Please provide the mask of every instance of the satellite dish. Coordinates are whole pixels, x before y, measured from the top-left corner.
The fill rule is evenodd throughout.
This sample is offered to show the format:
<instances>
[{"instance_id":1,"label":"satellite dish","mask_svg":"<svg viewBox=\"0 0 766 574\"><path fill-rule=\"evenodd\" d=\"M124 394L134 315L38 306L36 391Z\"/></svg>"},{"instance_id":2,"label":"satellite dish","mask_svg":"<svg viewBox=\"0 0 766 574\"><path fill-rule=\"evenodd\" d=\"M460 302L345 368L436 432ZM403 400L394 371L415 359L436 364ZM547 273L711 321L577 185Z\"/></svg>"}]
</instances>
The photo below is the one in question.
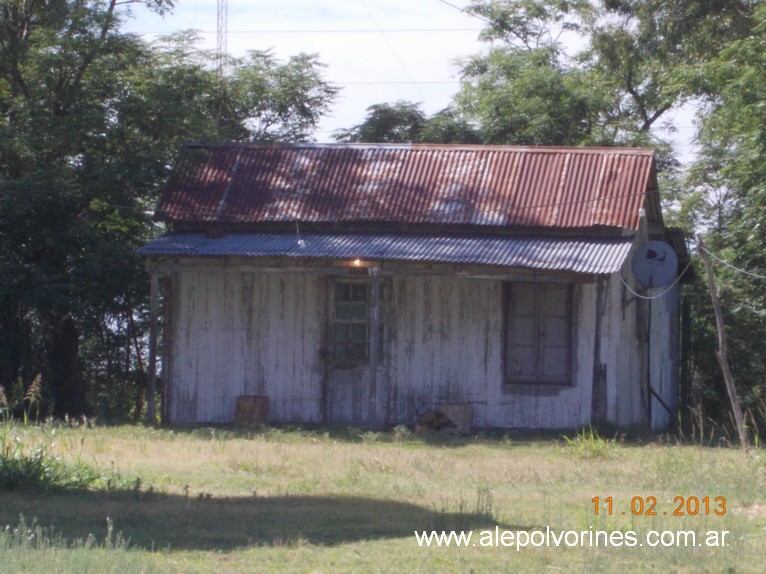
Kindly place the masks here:
<instances>
[{"instance_id":1,"label":"satellite dish","mask_svg":"<svg viewBox=\"0 0 766 574\"><path fill-rule=\"evenodd\" d=\"M678 266L677 255L669 244L661 241L648 241L640 246L633 255L631 266L633 273L638 281L646 287L657 287L667 285L676 277Z\"/></svg>"}]
</instances>

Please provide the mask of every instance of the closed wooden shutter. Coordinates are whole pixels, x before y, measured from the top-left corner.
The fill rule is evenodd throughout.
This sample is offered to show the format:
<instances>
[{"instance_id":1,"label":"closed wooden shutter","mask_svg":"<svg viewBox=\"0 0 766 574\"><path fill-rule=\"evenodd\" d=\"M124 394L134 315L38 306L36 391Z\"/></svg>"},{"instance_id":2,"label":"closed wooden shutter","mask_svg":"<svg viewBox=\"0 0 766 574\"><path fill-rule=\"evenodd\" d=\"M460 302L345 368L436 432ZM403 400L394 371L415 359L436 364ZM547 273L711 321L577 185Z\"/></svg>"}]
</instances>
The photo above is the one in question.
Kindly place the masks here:
<instances>
[{"instance_id":1,"label":"closed wooden shutter","mask_svg":"<svg viewBox=\"0 0 766 574\"><path fill-rule=\"evenodd\" d=\"M506 374L508 382L551 383L565 384L571 382L571 340L572 322L571 285L547 284L517 283L508 286L507 294L508 298L506 324Z\"/></svg>"}]
</instances>

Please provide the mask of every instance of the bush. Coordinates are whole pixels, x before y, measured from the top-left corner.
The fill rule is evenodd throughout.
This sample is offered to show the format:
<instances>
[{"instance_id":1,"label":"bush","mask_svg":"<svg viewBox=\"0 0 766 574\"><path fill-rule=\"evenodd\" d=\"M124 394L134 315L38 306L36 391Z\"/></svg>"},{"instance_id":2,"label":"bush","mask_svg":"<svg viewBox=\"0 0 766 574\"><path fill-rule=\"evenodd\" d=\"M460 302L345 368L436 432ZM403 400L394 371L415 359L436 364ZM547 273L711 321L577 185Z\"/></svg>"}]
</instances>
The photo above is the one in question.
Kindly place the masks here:
<instances>
[{"instance_id":1,"label":"bush","mask_svg":"<svg viewBox=\"0 0 766 574\"><path fill-rule=\"evenodd\" d=\"M46 491L67 490L95 490L130 489L133 483L127 477L123 477L113 469L105 472L93 467L85 462L78 456L69 464L52 452L53 441L47 433L54 432L48 427L35 426L19 424L11 420L0 421L0 490Z\"/></svg>"}]
</instances>

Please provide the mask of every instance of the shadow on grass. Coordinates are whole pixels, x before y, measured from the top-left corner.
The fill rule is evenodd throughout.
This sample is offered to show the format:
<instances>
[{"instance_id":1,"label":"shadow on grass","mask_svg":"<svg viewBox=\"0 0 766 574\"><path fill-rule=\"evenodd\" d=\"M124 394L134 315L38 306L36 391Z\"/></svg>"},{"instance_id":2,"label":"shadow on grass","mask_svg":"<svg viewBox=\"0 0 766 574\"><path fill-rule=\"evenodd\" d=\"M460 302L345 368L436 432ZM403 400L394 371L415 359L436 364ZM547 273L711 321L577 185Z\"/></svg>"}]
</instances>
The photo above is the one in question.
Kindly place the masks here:
<instances>
[{"instance_id":1,"label":"shadow on grass","mask_svg":"<svg viewBox=\"0 0 766 574\"><path fill-rule=\"evenodd\" d=\"M114 528L132 547L179 550L225 550L264 545L289 546L304 543L331 545L368 540L411 537L415 545L414 531L483 529L498 526L502 529L528 530L534 527L500 524L487 514L466 509L467 503L444 509L428 508L404 502L347 496L296 496L208 498L205 494L186 497L167 494L118 492L114 493L66 493L29 496L19 493L2 493L3 504L0 508L0 528L17 525L22 514L29 525L33 519L42 527L49 527L68 540L85 539L92 533L100 541L106 534L107 517L113 521Z\"/></svg>"}]
</instances>

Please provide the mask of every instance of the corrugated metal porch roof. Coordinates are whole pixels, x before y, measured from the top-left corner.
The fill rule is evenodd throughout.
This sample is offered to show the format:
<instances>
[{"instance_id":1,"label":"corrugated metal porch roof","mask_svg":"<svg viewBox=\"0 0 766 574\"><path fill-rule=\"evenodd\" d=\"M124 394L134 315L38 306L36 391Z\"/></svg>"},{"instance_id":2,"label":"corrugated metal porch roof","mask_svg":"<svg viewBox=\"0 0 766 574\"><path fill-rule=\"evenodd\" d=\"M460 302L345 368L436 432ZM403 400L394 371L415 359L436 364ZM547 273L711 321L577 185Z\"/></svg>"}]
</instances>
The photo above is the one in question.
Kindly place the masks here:
<instances>
[{"instance_id":1,"label":"corrugated metal porch roof","mask_svg":"<svg viewBox=\"0 0 766 574\"><path fill-rule=\"evenodd\" d=\"M540 270L567 271L588 274L610 274L620 270L629 252L633 237L577 237L412 235L408 234L347 234L325 233L288 234L268 233L243 233L212 237L199 233L169 233L140 248L140 253L146 256L230 256L353 259L357 258L369 260L475 264Z\"/></svg>"},{"instance_id":2,"label":"corrugated metal porch roof","mask_svg":"<svg viewBox=\"0 0 766 574\"><path fill-rule=\"evenodd\" d=\"M189 144L182 149L154 216L166 222L256 224L270 222L373 222L574 229L603 226L637 230L640 208L645 208L651 220L662 221L652 149L433 145L323 144L258 144L236 143L215 145Z\"/></svg>"}]
</instances>

